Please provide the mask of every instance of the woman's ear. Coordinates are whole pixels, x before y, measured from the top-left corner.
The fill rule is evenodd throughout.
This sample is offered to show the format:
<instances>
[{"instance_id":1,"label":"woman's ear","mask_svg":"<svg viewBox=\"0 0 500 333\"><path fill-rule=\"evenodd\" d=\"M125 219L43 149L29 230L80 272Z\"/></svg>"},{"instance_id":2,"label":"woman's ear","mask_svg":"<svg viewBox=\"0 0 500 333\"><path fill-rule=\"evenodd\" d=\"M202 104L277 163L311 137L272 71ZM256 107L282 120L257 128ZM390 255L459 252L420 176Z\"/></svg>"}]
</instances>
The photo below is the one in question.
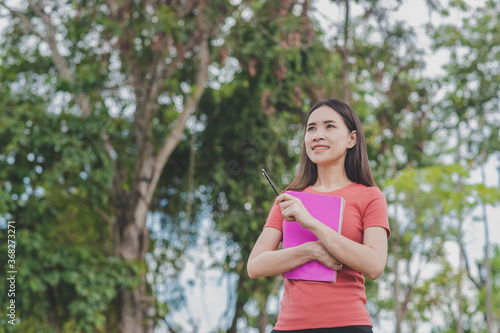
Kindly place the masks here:
<instances>
[{"instance_id":1,"label":"woman's ear","mask_svg":"<svg viewBox=\"0 0 500 333\"><path fill-rule=\"evenodd\" d=\"M354 147L356 145L357 141L357 131L355 130L353 130L350 134L349 136L348 149L350 149Z\"/></svg>"}]
</instances>

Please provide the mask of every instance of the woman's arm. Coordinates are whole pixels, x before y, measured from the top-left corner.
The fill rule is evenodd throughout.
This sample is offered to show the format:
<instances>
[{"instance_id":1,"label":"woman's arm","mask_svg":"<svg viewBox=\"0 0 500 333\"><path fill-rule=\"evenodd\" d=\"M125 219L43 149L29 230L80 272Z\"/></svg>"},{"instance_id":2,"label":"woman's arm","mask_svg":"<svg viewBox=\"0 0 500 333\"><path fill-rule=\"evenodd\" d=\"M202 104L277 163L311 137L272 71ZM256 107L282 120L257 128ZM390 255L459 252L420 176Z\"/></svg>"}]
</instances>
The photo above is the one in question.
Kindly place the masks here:
<instances>
[{"instance_id":1,"label":"woman's arm","mask_svg":"<svg viewBox=\"0 0 500 333\"><path fill-rule=\"evenodd\" d=\"M341 235L322 223L318 221L310 230L314 233L331 254L353 269L367 276L371 279L377 279L384 271L386 264L388 247L387 234L386 230L381 227L370 227L365 229L364 233L363 244L358 243L347 238Z\"/></svg>"},{"instance_id":2,"label":"woman's arm","mask_svg":"<svg viewBox=\"0 0 500 333\"><path fill-rule=\"evenodd\" d=\"M383 272L386 264L387 256L387 234L385 229L381 227L370 227L365 229L364 234L363 244L360 244L341 235L311 216L300 200L297 198L288 194L282 194L275 200L279 203L283 217L288 221L296 221L312 232L333 256L353 269L367 276L372 279L378 278Z\"/></svg>"},{"instance_id":3,"label":"woman's arm","mask_svg":"<svg viewBox=\"0 0 500 333\"><path fill-rule=\"evenodd\" d=\"M312 260L317 260L327 267L337 270L342 269L341 263L334 257L329 252L320 242L308 242L295 247L277 250L278 245L281 241L282 233L280 230L273 228L264 228L256 243L253 248L248 260L247 267L248 274L250 278L254 278L277 275L290 270Z\"/></svg>"}]
</instances>

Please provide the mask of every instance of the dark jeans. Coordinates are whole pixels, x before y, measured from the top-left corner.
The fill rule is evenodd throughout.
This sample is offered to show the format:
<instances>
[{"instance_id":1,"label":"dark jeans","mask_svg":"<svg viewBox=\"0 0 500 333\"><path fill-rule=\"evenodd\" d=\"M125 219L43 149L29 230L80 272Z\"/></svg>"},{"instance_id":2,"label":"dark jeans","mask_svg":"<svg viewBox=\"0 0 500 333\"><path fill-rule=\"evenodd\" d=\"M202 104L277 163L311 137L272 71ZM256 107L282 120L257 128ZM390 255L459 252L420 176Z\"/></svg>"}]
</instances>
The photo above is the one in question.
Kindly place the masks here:
<instances>
[{"instance_id":1,"label":"dark jeans","mask_svg":"<svg viewBox=\"0 0 500 333\"><path fill-rule=\"evenodd\" d=\"M331 328L318 328L314 329L292 330L282 331L280 330L273 330L272 333L373 333L371 326L365 325L361 325L359 326L350 326Z\"/></svg>"}]
</instances>

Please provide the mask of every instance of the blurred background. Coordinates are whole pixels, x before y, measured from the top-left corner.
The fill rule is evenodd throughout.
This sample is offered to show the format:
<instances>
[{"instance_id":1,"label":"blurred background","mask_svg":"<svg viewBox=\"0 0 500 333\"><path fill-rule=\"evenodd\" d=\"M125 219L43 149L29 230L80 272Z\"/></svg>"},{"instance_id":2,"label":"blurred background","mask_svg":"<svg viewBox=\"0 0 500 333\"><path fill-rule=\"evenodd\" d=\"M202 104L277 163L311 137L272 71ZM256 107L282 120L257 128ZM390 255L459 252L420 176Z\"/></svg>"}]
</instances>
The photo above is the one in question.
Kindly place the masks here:
<instances>
[{"instance_id":1,"label":"blurred background","mask_svg":"<svg viewBox=\"0 0 500 333\"><path fill-rule=\"evenodd\" d=\"M158 0L0 0L0 250L2 261L0 304L0 332L270 332L276 319L283 280L280 276L251 280L246 274L246 260L263 226L275 195L259 170L264 167L280 191L291 182L298 163L305 117L314 102L331 97L345 100L356 110L363 124L374 177L388 199L391 230L387 268L381 279L366 281L369 309L376 332L500 332L500 142L500 1L424 0L349 1L289 0ZM16 296L8 296L8 225L15 225ZM15 299L15 321L9 324L7 305Z\"/></svg>"}]
</instances>

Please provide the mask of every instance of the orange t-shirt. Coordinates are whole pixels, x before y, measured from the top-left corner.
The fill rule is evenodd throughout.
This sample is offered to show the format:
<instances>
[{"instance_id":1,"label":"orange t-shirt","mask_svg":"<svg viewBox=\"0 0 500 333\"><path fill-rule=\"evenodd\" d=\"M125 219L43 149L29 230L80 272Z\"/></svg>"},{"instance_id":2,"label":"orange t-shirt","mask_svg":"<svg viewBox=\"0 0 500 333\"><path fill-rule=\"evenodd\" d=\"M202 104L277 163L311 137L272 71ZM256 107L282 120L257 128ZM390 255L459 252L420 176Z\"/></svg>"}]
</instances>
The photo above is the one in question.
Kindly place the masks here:
<instances>
[{"instance_id":1,"label":"orange t-shirt","mask_svg":"<svg viewBox=\"0 0 500 333\"><path fill-rule=\"evenodd\" d=\"M285 279L283 296L277 322L274 328L278 330L293 330L361 325L372 325L369 314L366 308L365 280L362 274L345 265L342 270L338 272L336 283L295 280ZM365 229L369 227L381 227L386 229L389 238L390 233L387 210L387 201L378 187L367 187L356 182L337 190L329 192L320 192L308 187L302 192L339 196L345 198L345 207L341 235L359 243L363 243L363 234ZM278 205L273 205L264 227L270 227L283 231L283 219Z\"/></svg>"}]
</instances>

